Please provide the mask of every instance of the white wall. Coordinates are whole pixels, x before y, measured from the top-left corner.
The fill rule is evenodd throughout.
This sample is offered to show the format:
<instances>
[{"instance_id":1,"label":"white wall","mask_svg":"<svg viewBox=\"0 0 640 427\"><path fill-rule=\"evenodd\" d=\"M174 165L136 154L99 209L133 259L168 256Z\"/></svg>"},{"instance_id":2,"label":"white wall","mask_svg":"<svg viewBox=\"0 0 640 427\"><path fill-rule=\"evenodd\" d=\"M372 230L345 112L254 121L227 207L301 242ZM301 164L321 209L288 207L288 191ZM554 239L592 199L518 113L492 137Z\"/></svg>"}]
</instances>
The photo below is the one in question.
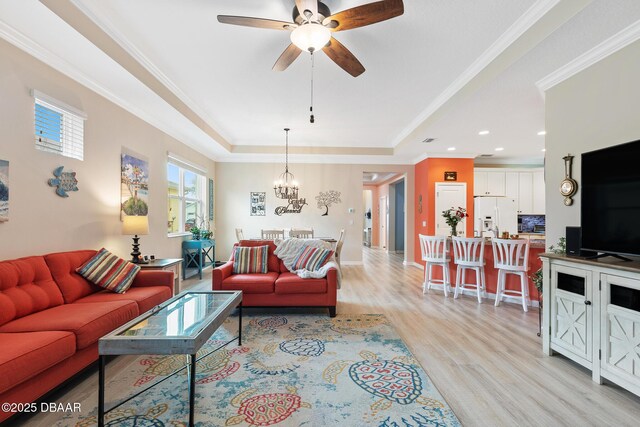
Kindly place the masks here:
<instances>
[{"instance_id":1,"label":"white wall","mask_svg":"<svg viewBox=\"0 0 640 427\"><path fill-rule=\"evenodd\" d=\"M171 151L207 168L209 176L213 177L216 168L213 162L93 92L0 39L0 127L2 134L0 141L0 159L10 160L10 221L0 224L0 260L59 251L105 247L124 257L128 257L131 250L131 237L121 235L121 223L119 217L120 191L120 154L123 146L148 157L150 164L150 197L149 204L150 234L141 238L141 252L159 257L180 257L181 238L167 238L167 203L166 152ZM36 150L34 146L34 101L30 94L30 89L36 89L87 113L88 119L85 123L85 143L84 162ZM65 199L58 197L46 183L58 165L77 172L79 192L73 192Z\"/></svg>"},{"instance_id":2,"label":"white wall","mask_svg":"<svg viewBox=\"0 0 640 427\"><path fill-rule=\"evenodd\" d=\"M284 169L284 164L216 163L216 210L217 218L216 241L217 259L227 259L235 240L235 228L242 228L246 238L258 237L262 228L314 227L316 236L325 236L338 237L341 228L347 230L341 258L346 263L358 263L362 261L362 247L364 220L362 181L364 170L399 172L410 174L411 178L406 182L413 182L413 167L398 165L376 165L374 169L369 165L360 165L290 164L289 168L300 185L300 197L306 198L308 205L303 208L300 214L275 215L274 209L281 204L281 200L276 199L273 189L273 182ZM329 207L329 216L322 216L324 209L318 209L315 197L319 191L340 190L342 203ZM249 199L251 191L267 193L267 215L263 217L249 215ZM407 206L412 206L413 189L407 192ZM406 210L411 217L406 223L413 225L413 209ZM407 227L407 233L413 234L413 227ZM353 208L355 212L349 213L348 208Z\"/></svg>"},{"instance_id":3,"label":"white wall","mask_svg":"<svg viewBox=\"0 0 640 427\"><path fill-rule=\"evenodd\" d=\"M546 94L546 194L546 223L547 245L556 244L558 238L565 236L565 226L580 226L580 189L575 196L573 205L568 207L563 204L564 199L559 193L559 185L564 176L564 162L562 158L568 154L574 155L573 176L578 182L579 189L581 181L581 170L580 157L581 153L640 139L640 41L637 41L549 90Z\"/></svg>"}]
</instances>

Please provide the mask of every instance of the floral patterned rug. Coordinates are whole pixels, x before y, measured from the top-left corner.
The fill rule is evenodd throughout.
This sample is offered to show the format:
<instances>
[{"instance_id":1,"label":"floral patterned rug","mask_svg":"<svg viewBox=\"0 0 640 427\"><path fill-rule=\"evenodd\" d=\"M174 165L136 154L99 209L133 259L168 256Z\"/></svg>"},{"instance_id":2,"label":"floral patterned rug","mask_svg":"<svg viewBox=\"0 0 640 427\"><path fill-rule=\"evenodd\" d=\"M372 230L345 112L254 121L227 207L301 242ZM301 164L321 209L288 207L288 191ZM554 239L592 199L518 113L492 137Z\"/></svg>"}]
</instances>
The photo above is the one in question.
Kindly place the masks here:
<instances>
[{"instance_id":1,"label":"floral patterned rug","mask_svg":"<svg viewBox=\"0 0 640 427\"><path fill-rule=\"evenodd\" d=\"M243 347L233 342L198 362L195 417L197 426L370 426L410 427L425 426L460 426L459 422L421 367L383 315L344 315L333 318L317 315L289 315L285 316L244 316ZM107 414L106 426L186 426L188 418L188 392L185 370ZM185 356L140 356L123 371L110 370L108 363L106 394L109 408L119 399L133 394L185 364ZM63 426L91 427L97 425L97 392L82 404L83 414L69 414L56 425ZM237 331L237 318L231 317L201 350L203 355L235 336Z\"/></svg>"}]
</instances>

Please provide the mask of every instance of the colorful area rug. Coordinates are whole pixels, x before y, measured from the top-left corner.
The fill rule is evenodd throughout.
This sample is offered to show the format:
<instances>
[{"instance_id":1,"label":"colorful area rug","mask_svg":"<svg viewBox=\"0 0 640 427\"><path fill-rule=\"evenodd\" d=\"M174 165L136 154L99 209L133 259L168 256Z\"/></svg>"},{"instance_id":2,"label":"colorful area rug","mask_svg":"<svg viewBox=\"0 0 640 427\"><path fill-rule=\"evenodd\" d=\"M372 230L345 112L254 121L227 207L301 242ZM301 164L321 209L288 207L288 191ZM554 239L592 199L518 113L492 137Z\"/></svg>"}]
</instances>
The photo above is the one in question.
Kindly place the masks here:
<instances>
[{"instance_id":1,"label":"colorful area rug","mask_svg":"<svg viewBox=\"0 0 640 427\"><path fill-rule=\"evenodd\" d=\"M418 363L383 315L345 315L332 318L315 315L290 315L286 316L246 316L242 347L234 342L198 362L195 411L197 426L266 426L273 425L296 426L460 426L458 420ZM185 371L133 399L107 415L107 426L184 426L188 418L188 393ZM184 356L143 356L133 361L125 371L116 372L107 365L107 400L115 401L136 392L167 375L184 364ZM97 425L96 395L82 403L83 415L69 414L57 425L64 426L91 427ZM236 335L237 318L230 318L204 347L202 355Z\"/></svg>"}]
</instances>

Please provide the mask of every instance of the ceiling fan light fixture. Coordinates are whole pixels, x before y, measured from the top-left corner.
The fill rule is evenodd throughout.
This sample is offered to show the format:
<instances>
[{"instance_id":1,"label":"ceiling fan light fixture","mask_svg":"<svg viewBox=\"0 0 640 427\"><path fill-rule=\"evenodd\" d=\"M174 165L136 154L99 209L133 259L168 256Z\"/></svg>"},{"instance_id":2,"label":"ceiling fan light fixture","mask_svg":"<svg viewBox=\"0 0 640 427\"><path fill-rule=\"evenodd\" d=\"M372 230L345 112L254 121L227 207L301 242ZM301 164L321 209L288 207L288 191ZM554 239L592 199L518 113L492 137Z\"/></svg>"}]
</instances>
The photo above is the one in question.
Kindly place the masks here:
<instances>
[{"instance_id":1,"label":"ceiling fan light fixture","mask_svg":"<svg viewBox=\"0 0 640 427\"><path fill-rule=\"evenodd\" d=\"M318 23L311 22L298 26L290 35L292 43L302 50L313 52L321 49L331 40L331 32L329 29Z\"/></svg>"}]
</instances>

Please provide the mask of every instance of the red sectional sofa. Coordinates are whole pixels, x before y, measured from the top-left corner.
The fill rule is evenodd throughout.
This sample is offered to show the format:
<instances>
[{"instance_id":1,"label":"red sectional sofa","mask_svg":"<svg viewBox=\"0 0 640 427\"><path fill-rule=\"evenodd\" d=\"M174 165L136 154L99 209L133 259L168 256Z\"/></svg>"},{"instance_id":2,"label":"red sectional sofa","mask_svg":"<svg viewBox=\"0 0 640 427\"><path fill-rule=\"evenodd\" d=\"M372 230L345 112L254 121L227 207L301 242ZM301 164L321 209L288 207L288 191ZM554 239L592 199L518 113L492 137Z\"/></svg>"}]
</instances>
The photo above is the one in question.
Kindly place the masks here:
<instances>
[{"instance_id":1,"label":"red sectional sofa","mask_svg":"<svg viewBox=\"0 0 640 427\"><path fill-rule=\"evenodd\" d=\"M233 274L233 255L227 263L214 269L212 276L212 290L241 290L243 294L242 307L324 307L328 308L330 316L335 318L336 312L337 290L337 270L333 268L329 269L327 277L319 279L303 279L288 270L283 263L274 253L276 247L272 240L243 240L233 246L269 246L268 255L268 272L264 274Z\"/></svg>"},{"instance_id":2,"label":"red sectional sofa","mask_svg":"<svg viewBox=\"0 0 640 427\"><path fill-rule=\"evenodd\" d=\"M0 262L0 402L17 403L33 402L98 359L98 339L111 331L171 297L173 286L173 273L168 271L141 271L137 274L132 286L125 294L117 294L103 289L87 281L74 271L97 252L92 249L35 256ZM3 410L0 414L0 423L14 414Z\"/></svg>"}]
</instances>

